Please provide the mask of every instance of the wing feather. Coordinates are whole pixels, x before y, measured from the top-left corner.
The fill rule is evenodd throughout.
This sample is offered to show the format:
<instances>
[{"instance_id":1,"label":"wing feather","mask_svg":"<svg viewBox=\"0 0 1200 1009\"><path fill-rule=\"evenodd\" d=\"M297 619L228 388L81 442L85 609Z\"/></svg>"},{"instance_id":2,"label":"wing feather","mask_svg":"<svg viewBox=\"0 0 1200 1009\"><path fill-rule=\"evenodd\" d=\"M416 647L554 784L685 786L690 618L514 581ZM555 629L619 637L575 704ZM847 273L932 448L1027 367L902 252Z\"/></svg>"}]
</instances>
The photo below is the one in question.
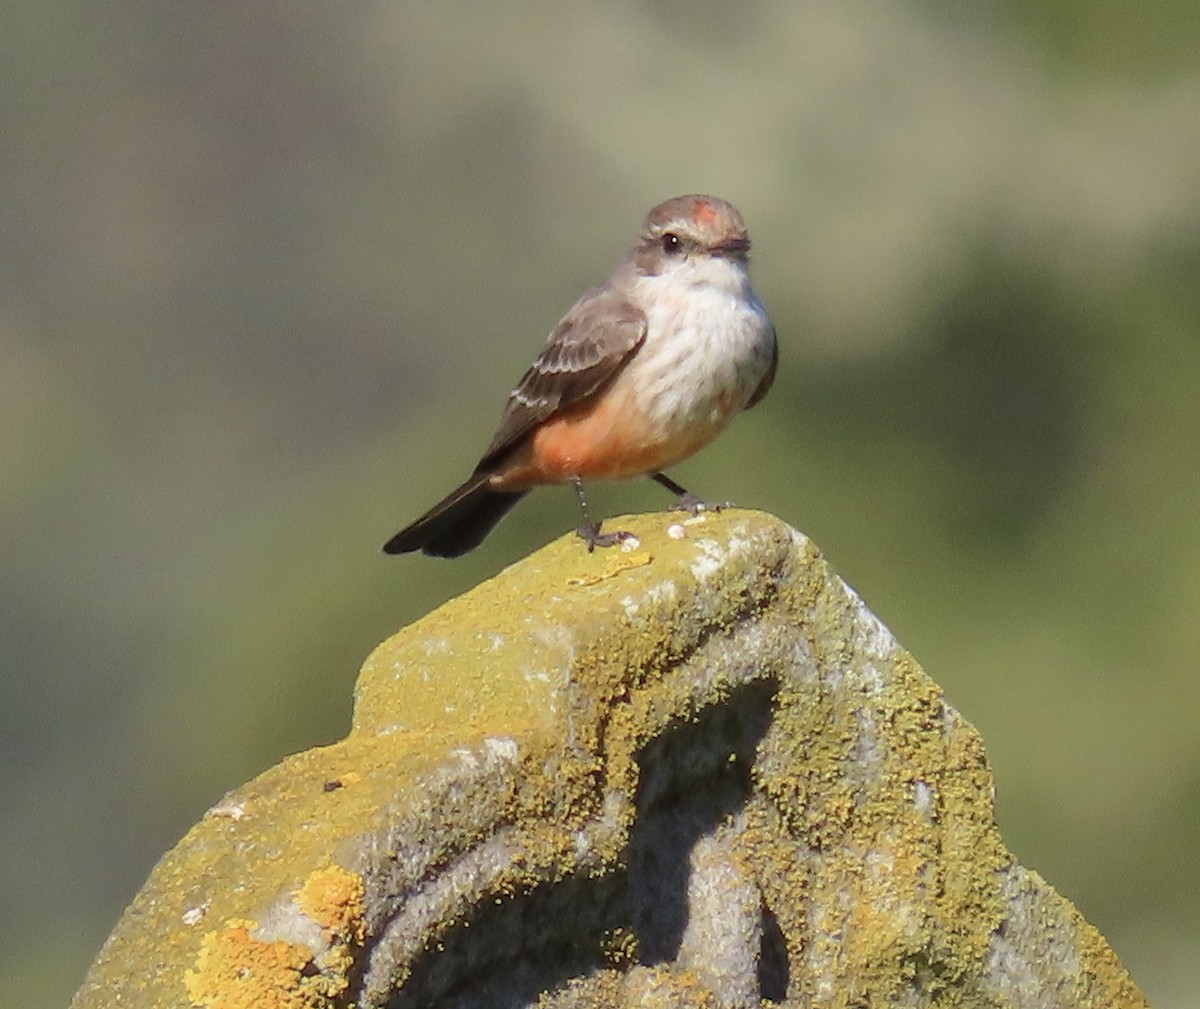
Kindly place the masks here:
<instances>
[{"instance_id":1,"label":"wing feather","mask_svg":"<svg viewBox=\"0 0 1200 1009\"><path fill-rule=\"evenodd\" d=\"M494 437L475 472L487 468L495 459L538 425L563 409L577 404L599 391L612 380L645 340L647 322L643 312L610 287L602 285L584 294L550 334L545 347L512 391Z\"/></svg>"},{"instance_id":2,"label":"wing feather","mask_svg":"<svg viewBox=\"0 0 1200 1009\"><path fill-rule=\"evenodd\" d=\"M776 376L779 358L779 350L774 328L772 327L771 339L772 349L772 357L768 370L748 402L746 406L747 410L753 407L760 402L770 389Z\"/></svg>"}]
</instances>

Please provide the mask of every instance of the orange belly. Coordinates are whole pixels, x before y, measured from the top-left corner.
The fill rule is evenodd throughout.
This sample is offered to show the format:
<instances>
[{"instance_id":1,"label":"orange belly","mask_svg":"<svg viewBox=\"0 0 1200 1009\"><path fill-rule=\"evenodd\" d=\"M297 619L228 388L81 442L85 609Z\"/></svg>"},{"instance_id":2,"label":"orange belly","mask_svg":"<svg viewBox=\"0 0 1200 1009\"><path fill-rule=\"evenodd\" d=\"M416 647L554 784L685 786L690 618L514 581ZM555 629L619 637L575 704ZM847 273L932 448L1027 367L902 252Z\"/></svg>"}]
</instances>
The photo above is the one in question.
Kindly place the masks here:
<instances>
[{"instance_id":1,"label":"orange belly","mask_svg":"<svg viewBox=\"0 0 1200 1009\"><path fill-rule=\"evenodd\" d=\"M608 394L548 420L531 434L528 440L497 468L492 484L498 488L515 490L540 484L565 482L574 477L585 479L621 479L649 474L671 466L696 451L714 437L723 424L711 429L692 429L676 433L652 429L641 412L633 408L632 398L610 390Z\"/></svg>"}]
</instances>

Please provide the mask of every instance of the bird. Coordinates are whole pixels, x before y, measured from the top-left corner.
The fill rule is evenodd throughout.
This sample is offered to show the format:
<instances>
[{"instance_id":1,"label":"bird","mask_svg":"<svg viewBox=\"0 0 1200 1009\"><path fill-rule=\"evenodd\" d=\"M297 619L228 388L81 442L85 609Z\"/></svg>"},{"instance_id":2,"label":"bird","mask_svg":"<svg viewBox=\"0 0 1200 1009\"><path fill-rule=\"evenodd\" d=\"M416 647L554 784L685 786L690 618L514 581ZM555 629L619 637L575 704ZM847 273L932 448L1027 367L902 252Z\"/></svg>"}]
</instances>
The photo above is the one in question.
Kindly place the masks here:
<instances>
[{"instance_id":1,"label":"bird","mask_svg":"<svg viewBox=\"0 0 1200 1009\"><path fill-rule=\"evenodd\" d=\"M382 546L385 554L421 552L432 557L458 557L476 548L525 493L540 485L571 484L582 516L577 532L589 551L631 539L626 531L603 532L588 512L584 481L628 479L647 475L676 496L676 505L694 513L708 507L663 472L710 443L738 413L757 405L771 388L779 360L775 329L748 275L750 240L742 215L730 202L712 195L690 194L667 199L647 212L636 239L606 280L584 293L550 333L544 348L511 391L493 438L468 479Z\"/></svg>"}]
</instances>

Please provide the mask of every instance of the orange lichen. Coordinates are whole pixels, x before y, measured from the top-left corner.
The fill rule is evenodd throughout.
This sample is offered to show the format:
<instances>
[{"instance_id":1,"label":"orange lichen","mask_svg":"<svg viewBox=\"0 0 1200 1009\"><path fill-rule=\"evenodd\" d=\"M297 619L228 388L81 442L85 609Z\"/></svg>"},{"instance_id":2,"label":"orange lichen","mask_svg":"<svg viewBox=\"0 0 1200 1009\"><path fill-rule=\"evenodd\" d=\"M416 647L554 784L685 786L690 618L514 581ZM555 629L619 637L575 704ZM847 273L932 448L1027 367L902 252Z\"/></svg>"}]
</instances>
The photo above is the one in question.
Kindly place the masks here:
<instances>
[{"instance_id":1,"label":"orange lichen","mask_svg":"<svg viewBox=\"0 0 1200 1009\"><path fill-rule=\"evenodd\" d=\"M364 935L363 912L364 887L359 875L336 865L331 865L310 873L297 892L295 899L301 911L320 925L329 939L343 942L360 943Z\"/></svg>"},{"instance_id":2,"label":"orange lichen","mask_svg":"<svg viewBox=\"0 0 1200 1009\"><path fill-rule=\"evenodd\" d=\"M313 1005L302 988L302 972L312 963L312 952L307 947L279 940L268 942L257 941L251 934L257 923L249 920L231 919L220 929L209 932L203 938L194 968L185 971L184 980L188 995L194 1004L208 1009L307 1009Z\"/></svg>"}]
</instances>

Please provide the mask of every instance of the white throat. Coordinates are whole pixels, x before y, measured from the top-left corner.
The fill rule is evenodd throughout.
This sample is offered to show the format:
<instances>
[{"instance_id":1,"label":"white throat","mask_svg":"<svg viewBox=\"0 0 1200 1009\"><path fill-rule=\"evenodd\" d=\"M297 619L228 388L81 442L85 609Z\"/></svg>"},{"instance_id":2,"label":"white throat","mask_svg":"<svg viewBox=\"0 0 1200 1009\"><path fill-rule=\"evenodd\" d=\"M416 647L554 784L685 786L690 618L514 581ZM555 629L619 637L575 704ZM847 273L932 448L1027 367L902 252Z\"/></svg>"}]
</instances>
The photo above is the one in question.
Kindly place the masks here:
<instances>
[{"instance_id":1,"label":"white throat","mask_svg":"<svg viewBox=\"0 0 1200 1009\"><path fill-rule=\"evenodd\" d=\"M750 282L745 262L716 256L694 256L669 261L659 274L638 276L630 297L647 315L647 340L625 372L639 409L664 430L684 432L692 430L706 442L746 405L769 371L774 355L774 332L764 308Z\"/></svg>"}]
</instances>

